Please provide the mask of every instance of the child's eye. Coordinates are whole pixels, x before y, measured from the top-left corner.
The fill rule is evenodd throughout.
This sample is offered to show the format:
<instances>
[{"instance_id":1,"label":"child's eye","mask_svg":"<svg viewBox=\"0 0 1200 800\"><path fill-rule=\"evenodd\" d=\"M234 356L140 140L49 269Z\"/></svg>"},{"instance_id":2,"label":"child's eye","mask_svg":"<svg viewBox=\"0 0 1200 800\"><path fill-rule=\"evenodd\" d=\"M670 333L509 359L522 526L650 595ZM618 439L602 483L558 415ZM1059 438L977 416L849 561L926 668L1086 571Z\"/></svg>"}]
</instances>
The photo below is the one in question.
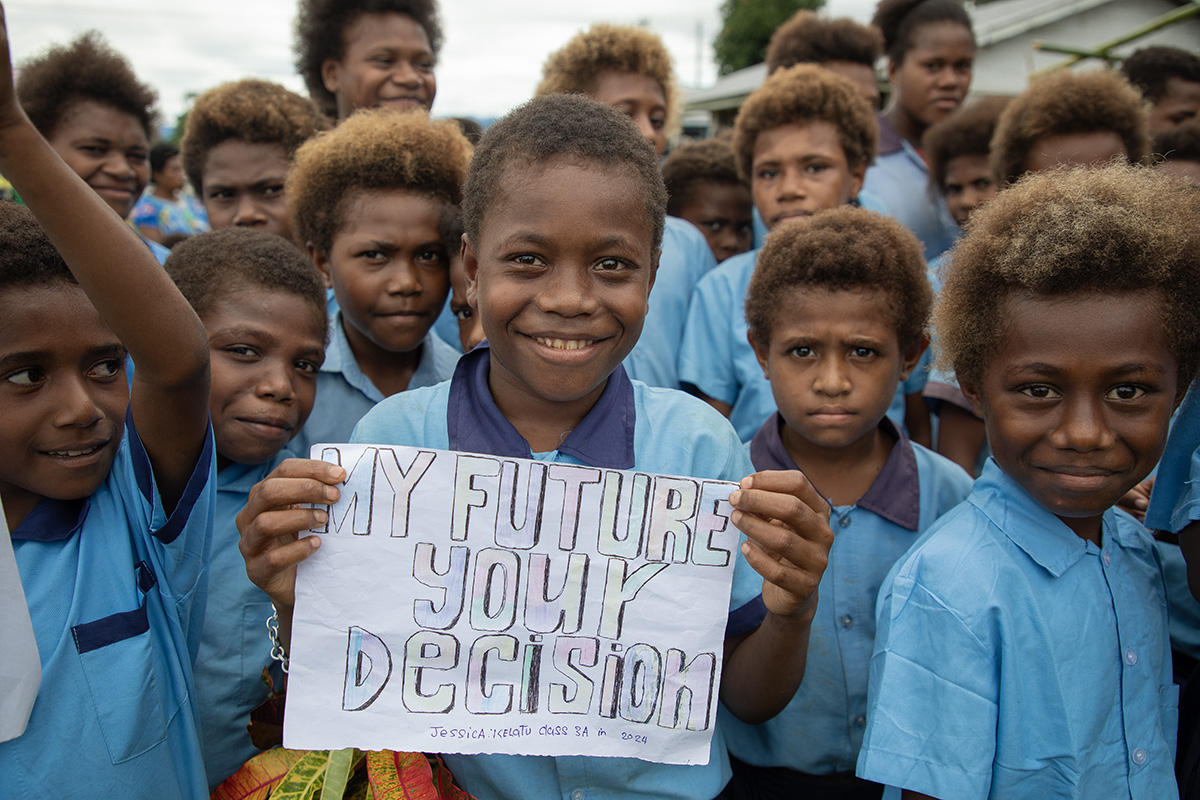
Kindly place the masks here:
<instances>
[{"instance_id":1,"label":"child's eye","mask_svg":"<svg viewBox=\"0 0 1200 800\"><path fill-rule=\"evenodd\" d=\"M466 307L452 308L452 312L459 321L465 321L473 317L473 310L470 306Z\"/></svg>"},{"instance_id":2,"label":"child's eye","mask_svg":"<svg viewBox=\"0 0 1200 800\"><path fill-rule=\"evenodd\" d=\"M1107 395L1110 399L1114 399L1127 401L1139 399L1146 394L1146 390L1138 386L1126 384L1115 387Z\"/></svg>"},{"instance_id":3,"label":"child's eye","mask_svg":"<svg viewBox=\"0 0 1200 800\"><path fill-rule=\"evenodd\" d=\"M148 157L146 153L138 152L133 153L129 153L126 157L129 162L137 164L141 164L146 162Z\"/></svg>"},{"instance_id":4,"label":"child's eye","mask_svg":"<svg viewBox=\"0 0 1200 800\"><path fill-rule=\"evenodd\" d=\"M382 252L378 250L373 250L367 249L356 254L356 257L373 263L380 263L386 260L386 255Z\"/></svg>"},{"instance_id":5,"label":"child's eye","mask_svg":"<svg viewBox=\"0 0 1200 800\"><path fill-rule=\"evenodd\" d=\"M544 262L537 256L530 254L521 254L512 256L510 260L522 266L543 266Z\"/></svg>"},{"instance_id":6,"label":"child's eye","mask_svg":"<svg viewBox=\"0 0 1200 800\"><path fill-rule=\"evenodd\" d=\"M257 351L252 347L244 345L234 345L226 348L226 352L242 358L253 358L258 355Z\"/></svg>"},{"instance_id":7,"label":"child's eye","mask_svg":"<svg viewBox=\"0 0 1200 800\"><path fill-rule=\"evenodd\" d=\"M1038 399L1053 399L1059 396L1057 391L1050 387L1045 385L1029 385L1021 388L1019 391L1027 396Z\"/></svg>"},{"instance_id":8,"label":"child's eye","mask_svg":"<svg viewBox=\"0 0 1200 800\"><path fill-rule=\"evenodd\" d=\"M233 191L226 189L214 189L205 193L206 200L217 201L226 201L234 198L235 194Z\"/></svg>"},{"instance_id":9,"label":"child's eye","mask_svg":"<svg viewBox=\"0 0 1200 800\"><path fill-rule=\"evenodd\" d=\"M650 125L656 130L660 130L664 128L666 123L665 116L654 115L650 117Z\"/></svg>"},{"instance_id":10,"label":"child's eye","mask_svg":"<svg viewBox=\"0 0 1200 800\"><path fill-rule=\"evenodd\" d=\"M876 353L875 349L863 346L853 348L852 352L855 357L864 359L873 357Z\"/></svg>"},{"instance_id":11,"label":"child's eye","mask_svg":"<svg viewBox=\"0 0 1200 800\"><path fill-rule=\"evenodd\" d=\"M40 368L30 367L9 374L6 379L11 383L21 386L31 386L45 380L45 374Z\"/></svg>"},{"instance_id":12,"label":"child's eye","mask_svg":"<svg viewBox=\"0 0 1200 800\"><path fill-rule=\"evenodd\" d=\"M96 364L87 372L87 377L95 379L105 379L115 377L121 373L123 366L123 361L119 359L107 359Z\"/></svg>"},{"instance_id":13,"label":"child's eye","mask_svg":"<svg viewBox=\"0 0 1200 800\"><path fill-rule=\"evenodd\" d=\"M971 183L973 187L978 190L987 190L993 186L993 181L988 178L978 178Z\"/></svg>"},{"instance_id":14,"label":"child's eye","mask_svg":"<svg viewBox=\"0 0 1200 800\"><path fill-rule=\"evenodd\" d=\"M284 184L273 184L272 185L264 186L260 191L260 195L267 197L274 197L284 192Z\"/></svg>"},{"instance_id":15,"label":"child's eye","mask_svg":"<svg viewBox=\"0 0 1200 800\"><path fill-rule=\"evenodd\" d=\"M702 222L702 227L713 233L719 233L726 224L726 221L717 219L719 220L711 220Z\"/></svg>"},{"instance_id":16,"label":"child's eye","mask_svg":"<svg viewBox=\"0 0 1200 800\"><path fill-rule=\"evenodd\" d=\"M433 249L423 251L418 254L418 260L424 262L442 262L445 260L445 256L443 252L439 250L431 250Z\"/></svg>"},{"instance_id":17,"label":"child's eye","mask_svg":"<svg viewBox=\"0 0 1200 800\"><path fill-rule=\"evenodd\" d=\"M813 355L813 349L807 346L797 346L790 349L789 353L794 356L801 358L807 358Z\"/></svg>"},{"instance_id":18,"label":"child's eye","mask_svg":"<svg viewBox=\"0 0 1200 800\"><path fill-rule=\"evenodd\" d=\"M820 173L830 168L830 165L823 162L814 162L816 163L811 163L806 166L806 171L813 174Z\"/></svg>"},{"instance_id":19,"label":"child's eye","mask_svg":"<svg viewBox=\"0 0 1200 800\"><path fill-rule=\"evenodd\" d=\"M629 269L629 264L621 259L615 258L603 258L597 262L596 267L602 271L611 272Z\"/></svg>"},{"instance_id":20,"label":"child's eye","mask_svg":"<svg viewBox=\"0 0 1200 800\"><path fill-rule=\"evenodd\" d=\"M756 177L763 179L771 179L778 176L779 172L776 168L770 167L765 167L757 170Z\"/></svg>"},{"instance_id":21,"label":"child's eye","mask_svg":"<svg viewBox=\"0 0 1200 800\"><path fill-rule=\"evenodd\" d=\"M319 372L320 366L319 364L307 359L300 359L295 362L295 367L300 371L305 373L314 375Z\"/></svg>"}]
</instances>

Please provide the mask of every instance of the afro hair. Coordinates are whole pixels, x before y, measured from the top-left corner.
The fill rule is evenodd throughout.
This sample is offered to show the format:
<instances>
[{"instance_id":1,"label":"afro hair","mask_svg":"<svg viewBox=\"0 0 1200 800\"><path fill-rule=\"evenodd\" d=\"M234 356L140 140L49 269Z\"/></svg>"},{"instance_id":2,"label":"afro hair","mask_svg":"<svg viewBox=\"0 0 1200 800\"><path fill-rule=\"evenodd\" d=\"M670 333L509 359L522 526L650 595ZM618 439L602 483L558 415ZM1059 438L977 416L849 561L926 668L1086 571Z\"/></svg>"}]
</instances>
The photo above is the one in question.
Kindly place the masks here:
<instances>
[{"instance_id":1,"label":"afro hair","mask_svg":"<svg viewBox=\"0 0 1200 800\"><path fill-rule=\"evenodd\" d=\"M1200 83L1200 56L1179 48L1164 46L1151 46L1136 51L1122 62L1121 72L1149 101L1156 102L1166 94L1168 79L1177 78L1186 81Z\"/></svg>"},{"instance_id":2,"label":"afro hair","mask_svg":"<svg viewBox=\"0 0 1200 800\"><path fill-rule=\"evenodd\" d=\"M462 203L462 188L472 148L453 120L432 120L423 113L398 114L387 110L367 109L358 111L333 130L315 136L298 150L286 183L292 223L298 242L308 243L328 254L336 233L345 223L344 215L355 194L364 191L406 191L430 197L449 205Z\"/></svg>"},{"instance_id":3,"label":"afro hair","mask_svg":"<svg viewBox=\"0 0 1200 800\"><path fill-rule=\"evenodd\" d=\"M940 193L945 181L947 165L955 158L966 156L989 156L991 143L1000 116L1011 101L1011 97L999 96L984 98L963 106L945 119L927 129L922 140L922 150L929 167L931 185Z\"/></svg>"},{"instance_id":4,"label":"afro hair","mask_svg":"<svg viewBox=\"0 0 1200 800\"><path fill-rule=\"evenodd\" d=\"M1062 297L1090 293L1122 294L1150 290L1162 294L1161 318L1178 365L1179 387L1188 386L1200 359L1200 214L1192 185L1153 169L1126 164L1086 170L1062 168L1031 174L1003 192L973 216L970 228L954 249L934 314L943 365L955 370L961 384L979 386L991 354L995 353L1004 335L1005 299L1014 296Z\"/></svg>"},{"instance_id":5,"label":"afro hair","mask_svg":"<svg viewBox=\"0 0 1200 800\"><path fill-rule=\"evenodd\" d=\"M378 14L393 13L409 16L426 32L435 61L441 48L443 37L436 0L300 0L295 27L294 46L297 70L303 78L311 96L324 113L332 117L337 115L336 98L325 86L322 74L323 63L328 59L341 60L345 49L344 32L364 14Z\"/></svg>"},{"instance_id":6,"label":"afro hair","mask_svg":"<svg viewBox=\"0 0 1200 800\"><path fill-rule=\"evenodd\" d=\"M754 150L758 136L765 131L793 124L803 125L821 121L830 123L835 127L849 167L853 169L872 162L878 140L878 128L872 108L850 81L815 65L801 64L775 73L753 92L742 107L736 120L733 145L740 173L746 181L751 182Z\"/></svg>"},{"instance_id":7,"label":"afro hair","mask_svg":"<svg viewBox=\"0 0 1200 800\"><path fill-rule=\"evenodd\" d=\"M1047 137L1100 132L1114 132L1122 140L1129 162L1142 161L1149 152L1149 138L1146 106L1142 97L1119 72L1104 68L1079 72L1059 70L1033 81L1025 91L1010 103L1000 117L991 147L991 158L997 178L1002 182L1013 182L1026 172L1026 163L1035 144Z\"/></svg>"},{"instance_id":8,"label":"afro hair","mask_svg":"<svg viewBox=\"0 0 1200 800\"><path fill-rule=\"evenodd\" d=\"M807 9L801 9L772 34L767 50L766 59L768 74L801 63L823 63L831 61L846 61L865 65L873 69L883 52L883 38L877 28L860 24L849 18L827 19Z\"/></svg>"},{"instance_id":9,"label":"afro hair","mask_svg":"<svg viewBox=\"0 0 1200 800\"><path fill-rule=\"evenodd\" d=\"M137 119L147 138L151 138L156 119L154 108L157 96L154 90L137 78L126 58L112 49L97 31L89 31L67 45L55 46L19 65L16 95L26 114L40 133L47 138L52 137L59 122L78 102L89 101L114 108Z\"/></svg>"},{"instance_id":10,"label":"afro hair","mask_svg":"<svg viewBox=\"0 0 1200 800\"><path fill-rule=\"evenodd\" d=\"M915 31L920 27L927 24L950 23L963 26L974 35L971 21L961 0L879 0L871 24L880 30L883 37L885 50L891 62L898 64L902 63L907 52L912 49Z\"/></svg>"},{"instance_id":11,"label":"afro hair","mask_svg":"<svg viewBox=\"0 0 1200 800\"><path fill-rule=\"evenodd\" d=\"M296 245L274 234L247 228L229 227L188 238L174 247L163 266L198 316L203 319L229 294L263 289L284 291L296 295L308 303L320 325L323 338L327 337L328 323L324 282L311 261Z\"/></svg>"},{"instance_id":12,"label":"afro hair","mask_svg":"<svg viewBox=\"0 0 1200 800\"><path fill-rule=\"evenodd\" d=\"M0 290L51 285L61 282L75 284L76 280L64 261L32 213L26 207L3 201L0 205Z\"/></svg>"},{"instance_id":13,"label":"afro hair","mask_svg":"<svg viewBox=\"0 0 1200 800\"><path fill-rule=\"evenodd\" d=\"M748 186L738 172L736 160L731 144L726 138L714 138L683 145L676 149L663 161L661 169L668 196L667 213L678 216L679 210L685 205L698 184L705 183L739 186Z\"/></svg>"},{"instance_id":14,"label":"afro hair","mask_svg":"<svg viewBox=\"0 0 1200 800\"><path fill-rule=\"evenodd\" d=\"M580 95L555 93L537 97L500 119L486 131L471 162L464 192L463 213L466 235L477 244L486 212L503 201L503 183L511 168L532 171L558 160L597 166L611 173L622 170L639 182L647 218L653 222L653 248L660 247L665 223L666 193L654 149L629 118L612 108Z\"/></svg>"},{"instance_id":15,"label":"afro hair","mask_svg":"<svg viewBox=\"0 0 1200 800\"><path fill-rule=\"evenodd\" d=\"M772 232L760 253L745 299L745 313L751 336L760 346L769 345L773 323L786 309L781 307L795 289L818 288L836 291L878 290L886 294L901 350L907 350L924 337L933 298L921 245L913 234L895 220L851 205L820 212L807 221L785 225Z\"/></svg>"},{"instance_id":16,"label":"afro hair","mask_svg":"<svg viewBox=\"0 0 1200 800\"><path fill-rule=\"evenodd\" d=\"M666 131L669 136L678 130L681 115L680 100L670 55L661 39L654 33L638 27L597 24L575 36L560 49L550 54L543 65L543 77L535 92L538 96L555 93L592 94L599 76L606 71L628 72L653 78L661 86L666 103Z\"/></svg>"},{"instance_id":17,"label":"afro hair","mask_svg":"<svg viewBox=\"0 0 1200 800\"><path fill-rule=\"evenodd\" d=\"M283 148L289 161L303 143L316 133L330 127L330 120L318 110L314 103L272 82L250 79L224 84L204 92L196 100L188 114L180 146L182 161L190 183L197 194L202 194L204 166L211 150L224 141L232 139L251 144L277 144Z\"/></svg>"}]
</instances>

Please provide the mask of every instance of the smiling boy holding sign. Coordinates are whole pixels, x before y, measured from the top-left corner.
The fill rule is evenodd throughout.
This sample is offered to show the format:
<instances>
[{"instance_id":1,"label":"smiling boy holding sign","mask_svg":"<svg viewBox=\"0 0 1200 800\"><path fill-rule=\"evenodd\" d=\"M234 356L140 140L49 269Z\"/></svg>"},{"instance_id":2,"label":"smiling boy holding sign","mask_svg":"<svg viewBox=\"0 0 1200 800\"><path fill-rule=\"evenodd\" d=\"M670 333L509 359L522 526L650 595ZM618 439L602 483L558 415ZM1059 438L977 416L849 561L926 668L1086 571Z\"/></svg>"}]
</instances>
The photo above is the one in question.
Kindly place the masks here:
<instances>
[{"instance_id":1,"label":"smiling boy holding sign","mask_svg":"<svg viewBox=\"0 0 1200 800\"><path fill-rule=\"evenodd\" d=\"M641 332L662 234L666 198L652 150L627 118L592 101L574 96L548 96L533 101L493 126L476 151L465 192L463 253L470 301L479 314L491 345L463 356L452 381L388 399L368 414L355 430L356 441L491 454L503 458L535 458L548 466L573 465L598 471L632 469L643 475L687 475L742 483L728 498L728 520L748 537L740 546L727 613L719 695L729 710L750 723L765 720L782 709L801 681L818 585L832 541L826 505L798 471L755 473L729 423L704 404L674 391L653 389L628 379L620 365ZM719 727L705 765L685 766L622 758L472 755L446 760L466 791L483 798L561 796L580 789L597 798L628 794L686 798L719 796L731 776ZM302 505L335 503L350 469L315 461L288 461L254 490L238 521L249 574L275 601L285 642L290 635L296 580L295 565L315 552L321 538L298 534L327 525L330 513ZM626 613L623 624L665 629L696 620L677 611L699 609L719 593L691 582L673 591L676 613L641 621ZM445 572L445 559L431 562L434 572ZM550 580L563 581L561 569L551 569ZM687 553L698 553L694 531ZM435 657L435 648L423 648L422 656ZM561 525L552 544L563 542Z\"/></svg>"}]
</instances>

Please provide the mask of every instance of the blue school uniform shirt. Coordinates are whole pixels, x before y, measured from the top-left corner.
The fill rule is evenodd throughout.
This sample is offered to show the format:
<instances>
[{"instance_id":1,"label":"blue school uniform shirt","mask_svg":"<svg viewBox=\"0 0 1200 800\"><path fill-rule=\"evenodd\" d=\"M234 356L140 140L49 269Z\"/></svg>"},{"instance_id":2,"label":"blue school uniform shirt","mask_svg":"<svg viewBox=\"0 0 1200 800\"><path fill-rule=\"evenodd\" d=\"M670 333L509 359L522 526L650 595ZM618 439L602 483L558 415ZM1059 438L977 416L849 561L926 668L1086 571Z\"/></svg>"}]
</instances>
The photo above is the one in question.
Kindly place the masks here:
<instances>
[{"instance_id":1,"label":"blue school uniform shirt","mask_svg":"<svg viewBox=\"0 0 1200 800\"><path fill-rule=\"evenodd\" d=\"M495 404L487 384L490 350L483 345L462 357L452 381L390 397L367 414L354 431L353 442L406 445L542 459L557 462L737 481L753 471L749 458L726 420L706 404L677 391L653 388L629 379L621 366L613 373L595 406L554 452L532 455L529 446ZM443 757L459 785L480 800L559 797L563 800L601 800L634 796L683 799L714 798L730 780L731 773L720 723L714 729L709 764L702 766L667 765L626 758L465 755L448 754ZM754 631L766 614L760 594L762 579L739 557L735 571L726 636Z\"/></svg>"},{"instance_id":2,"label":"blue school uniform shirt","mask_svg":"<svg viewBox=\"0 0 1200 800\"><path fill-rule=\"evenodd\" d=\"M1003 472L990 460L967 501L940 519L900 562L880 595L877 642L871 668L867 730L856 772L863 778L940 797L1127 798L1158 800L1177 797L1174 760L1179 688L1172 683L1162 572L1149 535L1132 517L1110 508L1103 516L1102 548L1079 537Z\"/></svg>"},{"instance_id":3,"label":"blue school uniform shirt","mask_svg":"<svg viewBox=\"0 0 1200 800\"><path fill-rule=\"evenodd\" d=\"M691 297L696 286L716 265L715 257L702 233L692 224L679 218L668 216L665 223L660 259L655 282L650 294L649 307L640 337L624 364L630 378L661 388L679 388L677 361Z\"/></svg>"},{"instance_id":4,"label":"blue school uniform shirt","mask_svg":"<svg viewBox=\"0 0 1200 800\"><path fill-rule=\"evenodd\" d=\"M880 133L878 151L873 165L867 169L863 188L894 218L911 231L922 243L926 261L931 261L951 248L959 232L958 227L949 213L944 198L930 187L928 168L923 158L911 143L901 137L883 115L877 115Z\"/></svg>"},{"instance_id":5,"label":"blue school uniform shirt","mask_svg":"<svg viewBox=\"0 0 1200 800\"><path fill-rule=\"evenodd\" d=\"M1166 447L1157 468L1155 485L1146 517L1146 527L1177 533L1200 517L1200 430L1200 384L1193 382L1174 417Z\"/></svg>"},{"instance_id":6,"label":"blue school uniform shirt","mask_svg":"<svg viewBox=\"0 0 1200 800\"><path fill-rule=\"evenodd\" d=\"M745 296L754 271L759 251L753 250L729 258L701 279L694 292L688 312L678 357L678 375L681 382L695 387L709 397L732 406L729 419L742 441L748 442L776 409L776 404L768 381L747 338L748 326L745 316ZM906 394L921 392L925 384L928 370L917 368L899 387L886 415L899 426L904 426Z\"/></svg>"},{"instance_id":7,"label":"blue school uniform shirt","mask_svg":"<svg viewBox=\"0 0 1200 800\"><path fill-rule=\"evenodd\" d=\"M43 499L12 533L15 555L30 610L43 672L42 685L25 735L0 745L0 795L16 798L52 797L155 798L193 800L207 795L196 717L191 664L198 650L206 600L213 514L213 443L211 429L182 496L169 516L164 512L147 456L127 412L126 431L107 479L95 493L81 502Z\"/></svg>"},{"instance_id":8,"label":"blue school uniform shirt","mask_svg":"<svg viewBox=\"0 0 1200 800\"><path fill-rule=\"evenodd\" d=\"M875 607L879 589L891 567L936 519L967 497L973 482L959 466L913 442L885 417L880 426L897 440L887 460L868 490L855 505L835 507L831 519L834 541L827 567L819 586L817 611L812 624L804 679L795 696L778 716L760 725L745 725L721 706L722 721L730 753L743 762L762 767L783 767L809 774L826 774L853 770L866 724L868 674L875 637ZM755 470L799 470L781 440L782 419L775 413L748 445Z\"/></svg>"},{"instance_id":9,"label":"blue school uniform shirt","mask_svg":"<svg viewBox=\"0 0 1200 800\"><path fill-rule=\"evenodd\" d=\"M341 313L337 311L330 319L330 342L318 378L316 395L312 412L304 426L288 445L288 450L304 458L308 457L311 444L347 442L355 425L371 408L384 399L384 395L358 365L343 328ZM420 361L409 383L409 390L433 385L449 378L460 355L456 349L447 344L431 330L422 341Z\"/></svg>"},{"instance_id":10,"label":"blue school uniform shirt","mask_svg":"<svg viewBox=\"0 0 1200 800\"><path fill-rule=\"evenodd\" d=\"M260 750L251 743L247 727L250 712L268 698L269 690L262 678L263 667L268 667L276 688L282 690L283 675L278 663L269 658L271 648L265 623L274 611L270 598L249 580L238 544L240 537L234 517L245 507L250 490L291 453L282 451L269 461L258 465L231 464L217 473L216 503L207 610L194 671L205 767L210 792Z\"/></svg>"}]
</instances>

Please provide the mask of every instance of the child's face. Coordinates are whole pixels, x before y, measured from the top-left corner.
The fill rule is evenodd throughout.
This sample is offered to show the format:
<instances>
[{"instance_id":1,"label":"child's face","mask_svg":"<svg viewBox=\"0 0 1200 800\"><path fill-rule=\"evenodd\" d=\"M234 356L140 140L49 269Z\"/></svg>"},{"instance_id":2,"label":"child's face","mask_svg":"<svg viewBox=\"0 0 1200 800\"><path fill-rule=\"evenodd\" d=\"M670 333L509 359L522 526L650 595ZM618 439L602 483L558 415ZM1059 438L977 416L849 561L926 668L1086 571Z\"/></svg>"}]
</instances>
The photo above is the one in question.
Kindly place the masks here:
<instances>
[{"instance_id":1,"label":"child's face","mask_svg":"<svg viewBox=\"0 0 1200 800\"><path fill-rule=\"evenodd\" d=\"M961 105L968 91L972 77L975 46L971 31L956 22L944 21L920 25L912 32L912 47L904 54L902 62L889 62L889 78L895 90L895 101L909 118L923 129L944 119Z\"/></svg>"},{"instance_id":2,"label":"child's face","mask_svg":"<svg viewBox=\"0 0 1200 800\"><path fill-rule=\"evenodd\" d=\"M339 60L327 59L322 66L322 77L326 88L336 96L338 119L344 119L359 108L385 107L403 111L419 109L429 111L435 95L434 58L427 33L410 15L396 12L363 13L343 31L343 57Z\"/></svg>"},{"instance_id":3,"label":"child's face","mask_svg":"<svg viewBox=\"0 0 1200 800\"><path fill-rule=\"evenodd\" d=\"M209 150L202 172L202 201L212 230L233 226L256 228L291 240L292 234L285 191L285 182L290 166L286 151L282 145L263 143L249 143L230 138Z\"/></svg>"},{"instance_id":4,"label":"child's face","mask_svg":"<svg viewBox=\"0 0 1200 800\"><path fill-rule=\"evenodd\" d=\"M768 229L784 221L809 217L819 211L837 207L856 197L861 189L866 169L866 163L850 169L835 126L828 121L815 121L803 124L791 124L767 130L759 134L754 145L751 186L754 202Z\"/></svg>"},{"instance_id":5,"label":"child's face","mask_svg":"<svg viewBox=\"0 0 1200 800\"><path fill-rule=\"evenodd\" d=\"M610 70L601 73L596 79L590 95L596 101L614 108L630 117L654 147L657 155L661 156L667 144L666 129L667 110L664 90L655 78L638 73Z\"/></svg>"},{"instance_id":6,"label":"child's face","mask_svg":"<svg viewBox=\"0 0 1200 800\"><path fill-rule=\"evenodd\" d=\"M992 168L987 155L964 155L952 158L946 163L943 190L949 211L959 226L965 225L974 211L996 195L997 189Z\"/></svg>"},{"instance_id":7,"label":"child's face","mask_svg":"<svg viewBox=\"0 0 1200 800\"><path fill-rule=\"evenodd\" d=\"M47 286L14 288L0 292L0 430L0 492L8 514L23 517L41 497L78 500L94 493L106 478L121 441L128 398L128 384L124 368L125 350L80 287L63 282Z\"/></svg>"},{"instance_id":8,"label":"child's face","mask_svg":"<svg viewBox=\"0 0 1200 800\"><path fill-rule=\"evenodd\" d=\"M872 436L890 406L900 380L907 378L924 349L919 345L906 352L901 350L887 294L877 290L831 290L824 287L792 288L779 298L767 346L750 339L785 423L784 440L792 450L810 450L815 447L830 450L844 449Z\"/></svg>"},{"instance_id":9,"label":"child's face","mask_svg":"<svg viewBox=\"0 0 1200 800\"><path fill-rule=\"evenodd\" d=\"M180 156L176 155L169 158L165 163L162 170L153 174L152 179L157 187L172 194L183 189L186 183L184 172Z\"/></svg>"},{"instance_id":10,"label":"child's face","mask_svg":"<svg viewBox=\"0 0 1200 800\"><path fill-rule=\"evenodd\" d=\"M874 69L866 64L853 61L835 59L819 63L821 67L850 80L858 91L868 102L873 110L879 108L881 99L877 77Z\"/></svg>"},{"instance_id":11,"label":"child's face","mask_svg":"<svg viewBox=\"0 0 1200 800\"><path fill-rule=\"evenodd\" d=\"M469 352L485 338L480 318L467 299L467 278L461 252L451 255L449 272L451 287L450 308L457 321L463 352Z\"/></svg>"},{"instance_id":12,"label":"child's face","mask_svg":"<svg viewBox=\"0 0 1200 800\"><path fill-rule=\"evenodd\" d=\"M1081 294L1060 298L1011 296L1003 301L1004 334L987 363L979 386L963 385L963 391L985 423L988 440L998 465L1042 506L1056 514L1080 536L1097 540L1101 514L1150 473L1162 453L1172 413L1186 387L1177 387L1175 359L1162 323L1162 299L1156 292L1137 292L1123 295Z\"/></svg>"},{"instance_id":13,"label":"child's face","mask_svg":"<svg viewBox=\"0 0 1200 800\"><path fill-rule=\"evenodd\" d=\"M1149 118L1150 133L1154 134L1171 129L1197 116L1200 112L1200 82L1186 80L1178 77L1170 77L1166 83L1166 91L1152 109Z\"/></svg>"},{"instance_id":14,"label":"child's face","mask_svg":"<svg viewBox=\"0 0 1200 800\"><path fill-rule=\"evenodd\" d=\"M1036 172L1067 164L1086 166L1096 166L1104 164L1116 157L1127 158L1127 152L1119 135L1112 131L1098 131L1094 132L1065 134L1050 136L1036 141L1030 148L1025 160L1026 172Z\"/></svg>"},{"instance_id":15,"label":"child's face","mask_svg":"<svg viewBox=\"0 0 1200 800\"><path fill-rule=\"evenodd\" d=\"M753 209L751 191L743 185L703 181L693 184L690 192L678 212L678 216L690 222L702 232L718 262L749 250L753 241Z\"/></svg>"},{"instance_id":16,"label":"child's face","mask_svg":"<svg viewBox=\"0 0 1200 800\"><path fill-rule=\"evenodd\" d=\"M320 314L309 301L292 292L239 283L230 288L202 320L209 338L211 364L210 411L220 466L230 463L256 464L268 461L298 432L313 408L318 371L324 358L324 326Z\"/></svg>"},{"instance_id":17,"label":"child's face","mask_svg":"<svg viewBox=\"0 0 1200 800\"><path fill-rule=\"evenodd\" d=\"M84 99L70 106L55 126L48 140L59 156L124 219L131 212L149 179L148 144L145 132L137 118L112 106Z\"/></svg>"},{"instance_id":18,"label":"child's face","mask_svg":"<svg viewBox=\"0 0 1200 800\"><path fill-rule=\"evenodd\" d=\"M611 373L631 351L641 332L659 255L653 247L653 228L644 204L645 190L635 175L618 169L553 162L535 167L510 166L503 180L502 200L485 214L477 243L467 242L463 251L468 283L468 301L477 309L492 352L490 386L501 408L543 409L549 404L581 402L590 408Z\"/></svg>"},{"instance_id":19,"label":"child's face","mask_svg":"<svg viewBox=\"0 0 1200 800\"><path fill-rule=\"evenodd\" d=\"M354 353L406 354L419 346L440 313L449 289L448 258L440 236L439 222L445 203L429 196L396 190L357 191L347 202L343 226L335 233L329 254L313 250L314 263L325 276L340 306L344 329Z\"/></svg>"}]
</instances>

